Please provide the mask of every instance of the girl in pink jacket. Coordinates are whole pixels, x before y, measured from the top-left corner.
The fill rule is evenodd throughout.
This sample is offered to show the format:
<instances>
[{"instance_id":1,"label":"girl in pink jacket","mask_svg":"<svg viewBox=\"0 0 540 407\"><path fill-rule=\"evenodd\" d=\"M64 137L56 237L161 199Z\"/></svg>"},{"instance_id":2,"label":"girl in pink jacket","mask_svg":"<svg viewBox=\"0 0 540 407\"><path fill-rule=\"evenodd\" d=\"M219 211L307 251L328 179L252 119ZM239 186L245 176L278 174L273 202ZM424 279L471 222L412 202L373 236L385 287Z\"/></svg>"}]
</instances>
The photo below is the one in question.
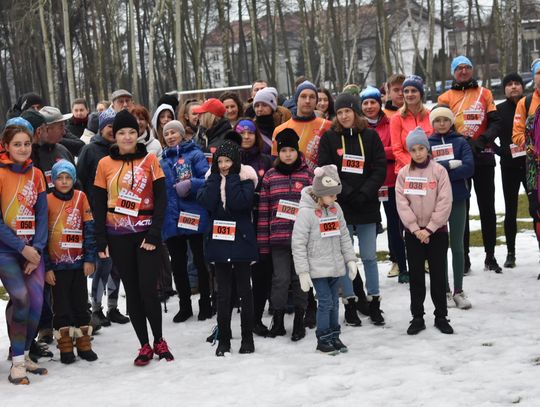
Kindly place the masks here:
<instances>
[{"instance_id":1,"label":"girl in pink jacket","mask_svg":"<svg viewBox=\"0 0 540 407\"><path fill-rule=\"evenodd\" d=\"M427 259L429 265L430 290L435 309L435 326L443 333L452 335L453 331L446 318L447 314L445 272L445 263L448 247L448 234L447 223L452 207L452 192L450 180L444 167L432 160L429 154L430 146L425 132L419 127L409 133L406 139L406 145L411 157L411 162L400 170L396 182L396 200L398 213L406 230L405 239L410 277L411 310L413 318L407 332L411 336L425 329L423 305L426 293L424 264Z\"/></svg>"}]
</instances>

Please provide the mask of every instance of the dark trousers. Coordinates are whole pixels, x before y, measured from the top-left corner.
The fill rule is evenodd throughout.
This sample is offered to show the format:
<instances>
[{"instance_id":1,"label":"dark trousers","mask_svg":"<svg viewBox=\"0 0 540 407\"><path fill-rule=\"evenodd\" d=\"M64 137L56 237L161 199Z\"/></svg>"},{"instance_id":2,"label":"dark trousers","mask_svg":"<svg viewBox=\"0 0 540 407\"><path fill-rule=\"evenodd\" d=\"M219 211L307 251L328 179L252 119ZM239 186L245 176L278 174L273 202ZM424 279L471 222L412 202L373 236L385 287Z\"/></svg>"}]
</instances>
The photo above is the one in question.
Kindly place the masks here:
<instances>
[{"instance_id":1,"label":"dark trousers","mask_svg":"<svg viewBox=\"0 0 540 407\"><path fill-rule=\"evenodd\" d=\"M490 166L476 166L474 176L468 180L469 191L471 187L471 182L473 183L480 214L482 236L485 253L489 255L493 255L496 242L496 224L495 201L495 187L494 182L495 172L495 168ZM469 215L470 203L467 199L467 218L464 236L464 250L467 255L469 252Z\"/></svg>"},{"instance_id":2,"label":"dark trousers","mask_svg":"<svg viewBox=\"0 0 540 407\"><path fill-rule=\"evenodd\" d=\"M515 242L517 231L517 225L516 221L518 205L518 197L520 185L521 183L526 190L526 171L524 167L519 168L507 167L501 166L502 185L505 203L505 212L504 227L507 250L509 252L515 253Z\"/></svg>"},{"instance_id":3,"label":"dark trousers","mask_svg":"<svg viewBox=\"0 0 540 407\"><path fill-rule=\"evenodd\" d=\"M127 307L131 322L142 347L149 341L147 325L149 321L155 343L162 338L162 320L161 307L158 297L157 288L160 260L159 247L151 251L140 248L147 232L136 233L116 236L108 235L110 253L114 263L118 269L126 293Z\"/></svg>"},{"instance_id":4,"label":"dark trousers","mask_svg":"<svg viewBox=\"0 0 540 407\"><path fill-rule=\"evenodd\" d=\"M210 295L210 289L209 276L204 259L203 244L203 234L195 234L191 235L178 235L170 238L166 241L168 250L171 257L171 263L175 284L182 305L190 302L191 290L188 273L188 251L190 247L193 255L193 262L197 270L198 276L198 287L201 299L209 299Z\"/></svg>"},{"instance_id":5,"label":"dark trousers","mask_svg":"<svg viewBox=\"0 0 540 407\"><path fill-rule=\"evenodd\" d=\"M76 269L74 270L64 270L54 271L56 280L56 284L52 286L53 308L54 317L53 318L53 327L58 330L63 327L72 326L80 327L88 325L90 320L90 316L87 299L88 298L87 279L82 269Z\"/></svg>"},{"instance_id":6,"label":"dark trousers","mask_svg":"<svg viewBox=\"0 0 540 407\"><path fill-rule=\"evenodd\" d=\"M251 271L249 263L245 262L234 262L232 263L215 263L215 274L218 287L217 296L217 318L220 340L230 340L232 336L231 329L231 292L233 283L235 282L238 295L240 297L241 313L241 326L242 336L249 336L253 328L253 300L251 286Z\"/></svg>"},{"instance_id":7,"label":"dark trousers","mask_svg":"<svg viewBox=\"0 0 540 407\"><path fill-rule=\"evenodd\" d=\"M395 189L394 187L388 187L389 195L388 201L384 202L383 203L384 208L387 219L387 231L390 259L398 265L400 272L406 272L407 270L405 245L403 237L403 228L397 211Z\"/></svg>"},{"instance_id":8,"label":"dark trousers","mask_svg":"<svg viewBox=\"0 0 540 407\"><path fill-rule=\"evenodd\" d=\"M261 257L261 260L251 266L252 273L252 277L254 309L254 321L260 322L262 318L267 300L270 298L271 287L272 283L272 274L273 270L272 259L269 255L265 257Z\"/></svg>"},{"instance_id":9,"label":"dark trousers","mask_svg":"<svg viewBox=\"0 0 540 407\"><path fill-rule=\"evenodd\" d=\"M38 332L44 329L53 329L53 318L52 299L51 286L45 283L43 290L43 300L41 314L38 326Z\"/></svg>"},{"instance_id":10,"label":"dark trousers","mask_svg":"<svg viewBox=\"0 0 540 407\"><path fill-rule=\"evenodd\" d=\"M448 233L436 233L430 236L430 240L428 244L424 244L411 233L406 232L405 239L407 249L410 280L411 314L415 317L422 317L424 314L424 302L426 294L425 275L425 261L428 260L430 283L430 292L433 303L435 307L434 315L437 317L445 317L447 314L445 273L447 251L448 249Z\"/></svg>"}]
</instances>

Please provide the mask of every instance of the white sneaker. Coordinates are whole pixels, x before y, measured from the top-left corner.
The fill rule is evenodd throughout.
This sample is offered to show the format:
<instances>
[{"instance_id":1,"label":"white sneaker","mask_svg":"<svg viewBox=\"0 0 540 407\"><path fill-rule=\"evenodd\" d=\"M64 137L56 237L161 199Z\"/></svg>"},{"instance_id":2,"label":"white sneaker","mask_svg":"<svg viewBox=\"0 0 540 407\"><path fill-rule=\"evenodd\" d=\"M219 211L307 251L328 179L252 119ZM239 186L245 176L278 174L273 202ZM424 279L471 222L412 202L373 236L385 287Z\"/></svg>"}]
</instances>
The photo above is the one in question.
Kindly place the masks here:
<instances>
[{"instance_id":1,"label":"white sneaker","mask_svg":"<svg viewBox=\"0 0 540 407\"><path fill-rule=\"evenodd\" d=\"M447 292L446 294L447 308L455 308L456 306L456 304L453 297L451 292Z\"/></svg>"},{"instance_id":2,"label":"white sneaker","mask_svg":"<svg viewBox=\"0 0 540 407\"><path fill-rule=\"evenodd\" d=\"M463 291L453 296L453 300L455 301L456 306L460 309L470 309L472 306L471 302L468 299L464 292Z\"/></svg>"},{"instance_id":3,"label":"white sneaker","mask_svg":"<svg viewBox=\"0 0 540 407\"><path fill-rule=\"evenodd\" d=\"M27 372L38 375L47 375L48 373L47 369L39 366L39 365L30 359L28 355L26 355L25 358L25 367Z\"/></svg>"},{"instance_id":4,"label":"white sneaker","mask_svg":"<svg viewBox=\"0 0 540 407\"><path fill-rule=\"evenodd\" d=\"M30 383L26 374L25 362L14 362L11 367L10 372L8 379L11 383L18 385L26 385Z\"/></svg>"},{"instance_id":5,"label":"white sneaker","mask_svg":"<svg viewBox=\"0 0 540 407\"><path fill-rule=\"evenodd\" d=\"M399 267L397 263L392 263L392 266L387 275L388 278L396 277L399 276Z\"/></svg>"}]
</instances>

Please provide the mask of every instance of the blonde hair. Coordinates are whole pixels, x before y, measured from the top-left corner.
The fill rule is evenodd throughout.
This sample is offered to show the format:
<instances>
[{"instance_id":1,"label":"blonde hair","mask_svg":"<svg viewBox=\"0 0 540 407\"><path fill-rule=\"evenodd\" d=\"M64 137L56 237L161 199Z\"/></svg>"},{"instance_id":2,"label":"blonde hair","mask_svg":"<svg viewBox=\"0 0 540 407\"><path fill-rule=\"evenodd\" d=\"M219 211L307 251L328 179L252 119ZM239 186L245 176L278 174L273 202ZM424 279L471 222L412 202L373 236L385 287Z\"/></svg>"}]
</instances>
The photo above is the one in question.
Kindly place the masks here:
<instances>
[{"instance_id":1,"label":"blonde hair","mask_svg":"<svg viewBox=\"0 0 540 407\"><path fill-rule=\"evenodd\" d=\"M404 99L404 103L403 105L398 111L401 117L406 117L408 112L409 112L409 108L407 103ZM420 118L422 121L429 113L428 109L425 106L422 101L420 101L421 107L420 112L419 110Z\"/></svg>"}]
</instances>

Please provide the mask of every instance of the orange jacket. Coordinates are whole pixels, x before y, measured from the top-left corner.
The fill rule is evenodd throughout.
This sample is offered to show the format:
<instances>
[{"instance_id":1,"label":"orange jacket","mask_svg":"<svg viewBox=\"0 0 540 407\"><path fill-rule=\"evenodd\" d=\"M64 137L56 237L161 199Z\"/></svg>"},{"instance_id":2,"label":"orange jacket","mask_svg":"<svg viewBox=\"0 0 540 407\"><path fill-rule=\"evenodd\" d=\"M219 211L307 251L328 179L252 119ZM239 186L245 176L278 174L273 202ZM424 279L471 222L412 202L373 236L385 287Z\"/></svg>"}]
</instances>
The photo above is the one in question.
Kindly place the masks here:
<instances>
[{"instance_id":1,"label":"orange jacket","mask_svg":"<svg viewBox=\"0 0 540 407\"><path fill-rule=\"evenodd\" d=\"M537 109L540 104L540 92L535 88L533 95L530 107L528 112L525 112L525 101L526 97L523 97L517 104L515 113L514 118L513 126L512 139L513 143L517 145L523 145L525 141L525 128L527 117L535 113Z\"/></svg>"},{"instance_id":2,"label":"orange jacket","mask_svg":"<svg viewBox=\"0 0 540 407\"><path fill-rule=\"evenodd\" d=\"M401 168L410 163L411 158L406 146L406 139L409 133L417 127L421 127L429 138L433 131L429 117L430 110L426 109L426 112L422 120L418 113L415 117L409 110L404 118L399 111L390 118L390 126L391 144L395 159L395 173L397 174Z\"/></svg>"}]
</instances>

